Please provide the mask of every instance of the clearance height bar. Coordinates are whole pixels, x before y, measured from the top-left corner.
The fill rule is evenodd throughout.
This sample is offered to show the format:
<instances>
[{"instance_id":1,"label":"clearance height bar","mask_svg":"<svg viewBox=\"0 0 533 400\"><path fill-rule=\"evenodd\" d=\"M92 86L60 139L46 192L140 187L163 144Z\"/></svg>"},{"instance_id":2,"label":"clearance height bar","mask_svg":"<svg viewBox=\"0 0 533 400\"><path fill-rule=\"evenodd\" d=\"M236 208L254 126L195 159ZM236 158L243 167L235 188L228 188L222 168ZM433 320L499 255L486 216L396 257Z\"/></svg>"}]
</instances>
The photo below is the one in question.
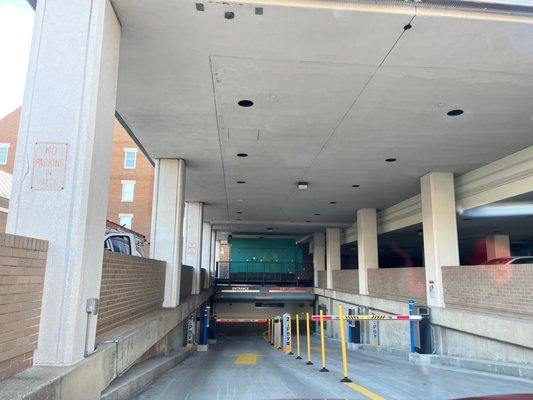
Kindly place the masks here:
<instances>
[{"instance_id":1,"label":"clearance height bar","mask_svg":"<svg viewBox=\"0 0 533 400\"><path fill-rule=\"evenodd\" d=\"M336 315L323 315L322 317L324 321L331 320L338 320L342 319L347 320L403 320L411 320L420 321L423 317L419 315L346 315L342 316ZM314 321L320 321L321 317L320 315L312 315L311 318Z\"/></svg>"},{"instance_id":2,"label":"clearance height bar","mask_svg":"<svg viewBox=\"0 0 533 400\"><path fill-rule=\"evenodd\" d=\"M217 319L216 322L219 323L267 323L267 319Z\"/></svg>"}]
</instances>

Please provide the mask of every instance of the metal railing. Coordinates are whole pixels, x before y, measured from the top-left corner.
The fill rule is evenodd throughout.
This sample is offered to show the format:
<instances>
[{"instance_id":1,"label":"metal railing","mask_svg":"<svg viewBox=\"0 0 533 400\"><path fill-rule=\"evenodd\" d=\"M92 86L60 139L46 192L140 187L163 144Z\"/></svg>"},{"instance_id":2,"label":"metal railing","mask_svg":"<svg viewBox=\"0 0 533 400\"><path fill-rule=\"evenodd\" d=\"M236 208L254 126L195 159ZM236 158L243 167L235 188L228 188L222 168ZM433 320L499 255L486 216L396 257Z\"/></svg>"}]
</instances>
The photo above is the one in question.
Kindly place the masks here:
<instances>
[{"instance_id":1,"label":"metal railing","mask_svg":"<svg viewBox=\"0 0 533 400\"><path fill-rule=\"evenodd\" d=\"M217 283L230 284L244 283L249 284L261 284L259 285L273 284L301 286L312 286L312 277L313 265L295 262L285 261L221 261L217 262L216 277Z\"/></svg>"}]
</instances>

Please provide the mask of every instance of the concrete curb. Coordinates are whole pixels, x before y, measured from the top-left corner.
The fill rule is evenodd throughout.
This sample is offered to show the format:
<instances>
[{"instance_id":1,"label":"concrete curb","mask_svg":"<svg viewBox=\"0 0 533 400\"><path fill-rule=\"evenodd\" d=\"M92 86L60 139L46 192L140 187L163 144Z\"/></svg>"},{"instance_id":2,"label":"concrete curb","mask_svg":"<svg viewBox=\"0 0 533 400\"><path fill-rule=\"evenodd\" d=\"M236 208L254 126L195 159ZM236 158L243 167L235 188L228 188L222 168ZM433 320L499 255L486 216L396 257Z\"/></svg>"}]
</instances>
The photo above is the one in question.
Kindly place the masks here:
<instances>
[{"instance_id":1,"label":"concrete curb","mask_svg":"<svg viewBox=\"0 0 533 400\"><path fill-rule=\"evenodd\" d=\"M173 350L169 356L154 358L135 365L122 376L114 380L109 387L104 390L101 395L101 400L125 400L129 399L162 374L177 365L196 352L196 348L183 348Z\"/></svg>"},{"instance_id":2,"label":"concrete curb","mask_svg":"<svg viewBox=\"0 0 533 400\"><path fill-rule=\"evenodd\" d=\"M415 354L409 354L409 361L416 363L437 365L450 366L466 369L515 377L533 380L533 366L483 360L443 355Z\"/></svg>"}]
</instances>

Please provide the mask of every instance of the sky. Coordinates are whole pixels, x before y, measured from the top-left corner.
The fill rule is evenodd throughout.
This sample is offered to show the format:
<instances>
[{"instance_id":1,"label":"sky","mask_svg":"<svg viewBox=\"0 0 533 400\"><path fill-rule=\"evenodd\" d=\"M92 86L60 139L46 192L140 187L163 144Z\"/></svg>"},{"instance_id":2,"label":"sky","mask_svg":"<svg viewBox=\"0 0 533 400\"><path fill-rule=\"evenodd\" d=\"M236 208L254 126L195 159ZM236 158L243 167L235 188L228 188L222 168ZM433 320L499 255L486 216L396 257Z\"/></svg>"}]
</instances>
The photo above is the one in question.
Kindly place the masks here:
<instances>
[{"instance_id":1,"label":"sky","mask_svg":"<svg viewBox=\"0 0 533 400\"><path fill-rule=\"evenodd\" d=\"M19 107L22 103L28 60L31 42L34 18L34 11L29 5L26 0L0 0L0 115L0 119Z\"/></svg>"}]
</instances>

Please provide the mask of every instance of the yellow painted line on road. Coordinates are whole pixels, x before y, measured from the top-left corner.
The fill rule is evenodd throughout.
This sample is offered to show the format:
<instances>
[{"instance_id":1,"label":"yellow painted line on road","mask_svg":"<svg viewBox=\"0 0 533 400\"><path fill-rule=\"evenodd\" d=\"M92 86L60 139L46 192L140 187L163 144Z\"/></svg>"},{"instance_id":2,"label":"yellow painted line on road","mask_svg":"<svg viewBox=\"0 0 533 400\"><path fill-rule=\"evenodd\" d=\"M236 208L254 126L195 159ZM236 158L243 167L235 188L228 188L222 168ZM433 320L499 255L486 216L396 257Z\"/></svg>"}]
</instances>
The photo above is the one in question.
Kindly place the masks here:
<instances>
[{"instance_id":1,"label":"yellow painted line on road","mask_svg":"<svg viewBox=\"0 0 533 400\"><path fill-rule=\"evenodd\" d=\"M368 398L372 400L385 400L385 398L369 390L364 387L352 382L350 383L343 383L347 386L363 395Z\"/></svg>"},{"instance_id":2,"label":"yellow painted line on road","mask_svg":"<svg viewBox=\"0 0 533 400\"><path fill-rule=\"evenodd\" d=\"M244 353L237 355L237 356L234 363L237 364L256 364L257 360L257 356L258 357L262 355L251 353Z\"/></svg>"}]
</instances>

